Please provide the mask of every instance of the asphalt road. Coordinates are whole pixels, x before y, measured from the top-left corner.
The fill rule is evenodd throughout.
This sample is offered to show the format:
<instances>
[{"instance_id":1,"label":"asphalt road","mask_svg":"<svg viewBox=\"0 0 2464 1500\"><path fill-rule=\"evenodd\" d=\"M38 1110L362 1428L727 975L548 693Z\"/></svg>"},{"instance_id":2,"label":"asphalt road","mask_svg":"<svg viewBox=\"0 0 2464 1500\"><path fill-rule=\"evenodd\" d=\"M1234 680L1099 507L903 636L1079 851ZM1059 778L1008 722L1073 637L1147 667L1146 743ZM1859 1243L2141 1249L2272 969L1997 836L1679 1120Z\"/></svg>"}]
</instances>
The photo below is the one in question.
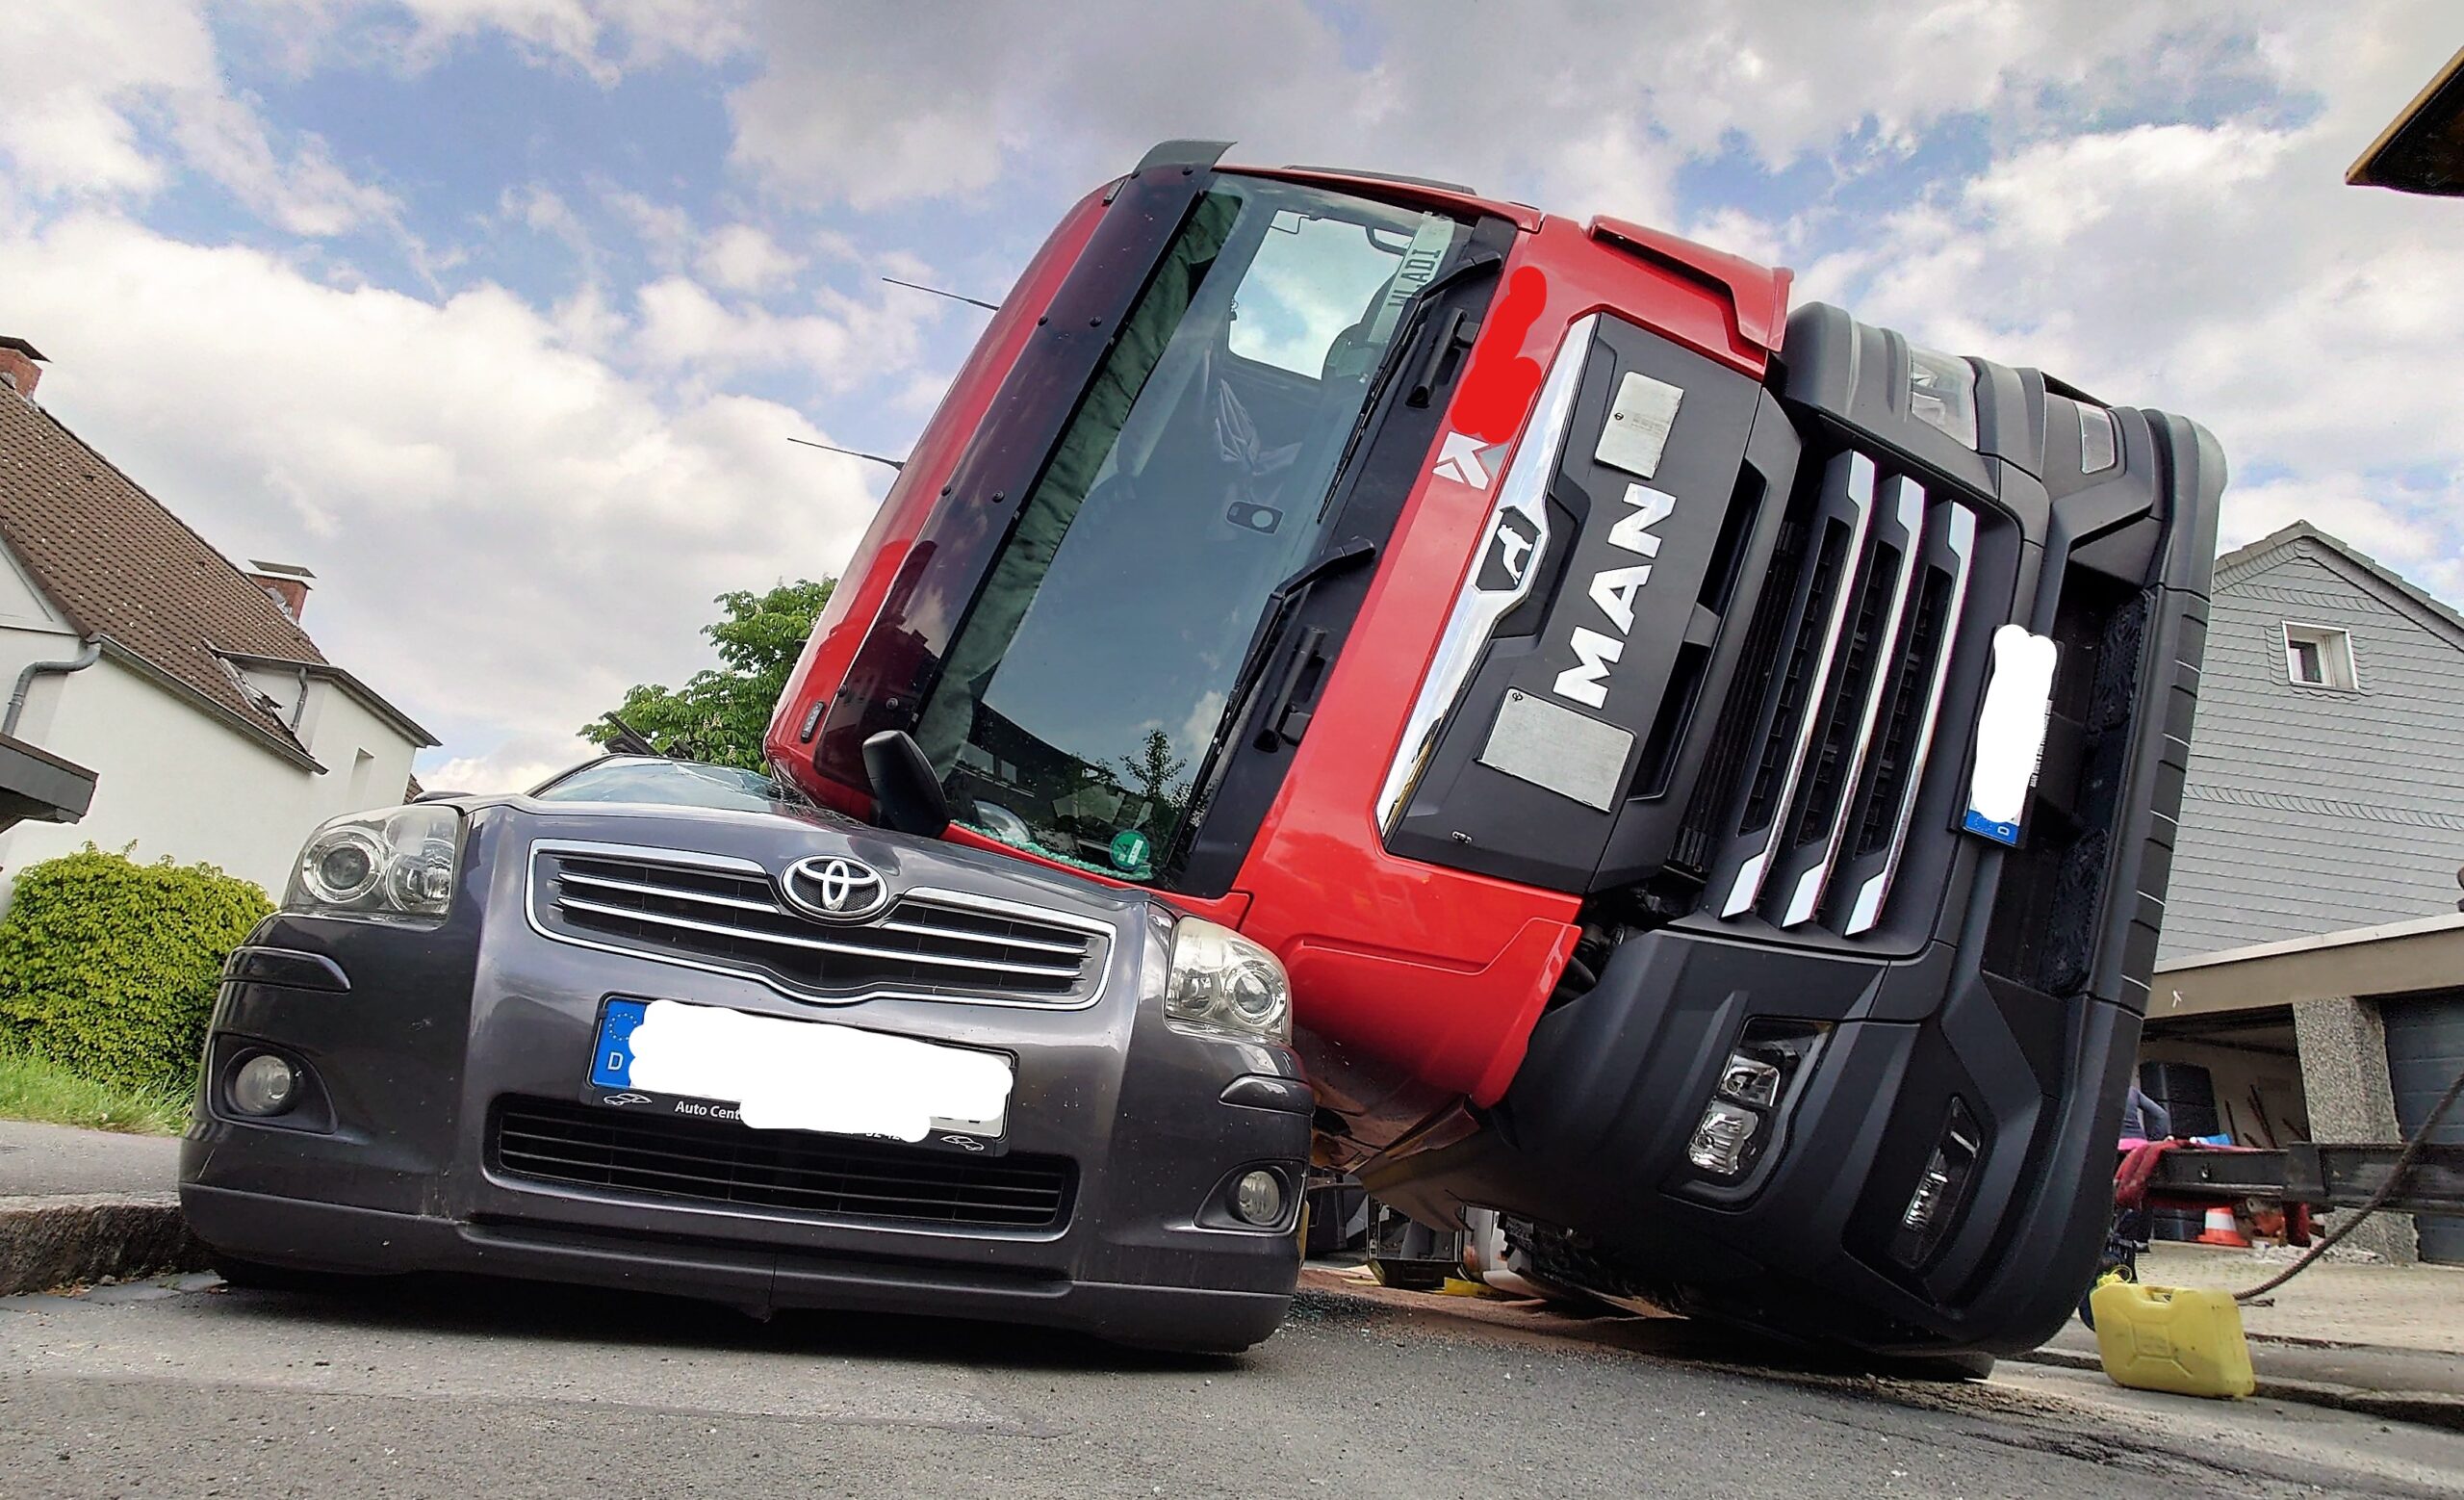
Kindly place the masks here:
<instances>
[{"instance_id":1,"label":"asphalt road","mask_svg":"<svg viewBox=\"0 0 2464 1500\"><path fill-rule=\"evenodd\" d=\"M337 1296L233 1291L194 1277L178 1285L103 1287L84 1297L0 1299L0 1496L566 1496L992 1495L1479 1496L1486 1500L1589 1495L2244 1496L2453 1493L2464 1489L2464 1436L2311 1409L2189 1402L2114 1392L2096 1376L2006 1364L1990 1383L1934 1386L1808 1372L1748 1373L1700 1362L1722 1344L1678 1322L1570 1324L1561 1335L1476 1310L1309 1293L1270 1343L1240 1359L1160 1358L1049 1334L918 1321L796 1316L759 1325L727 1309L588 1291L446 1281Z\"/></svg>"}]
</instances>

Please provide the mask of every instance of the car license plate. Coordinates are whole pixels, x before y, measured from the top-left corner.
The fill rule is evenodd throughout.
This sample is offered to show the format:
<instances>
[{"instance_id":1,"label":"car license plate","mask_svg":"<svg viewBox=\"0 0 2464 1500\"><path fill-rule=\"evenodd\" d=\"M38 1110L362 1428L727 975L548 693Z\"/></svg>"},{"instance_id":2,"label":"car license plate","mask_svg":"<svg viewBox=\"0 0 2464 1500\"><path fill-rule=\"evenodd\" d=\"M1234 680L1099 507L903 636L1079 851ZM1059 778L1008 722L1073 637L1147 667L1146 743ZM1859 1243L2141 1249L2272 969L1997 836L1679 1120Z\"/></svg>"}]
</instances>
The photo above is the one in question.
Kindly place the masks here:
<instances>
[{"instance_id":1,"label":"car license plate","mask_svg":"<svg viewBox=\"0 0 2464 1500\"><path fill-rule=\"evenodd\" d=\"M603 1002L582 1098L587 1101L634 1112L736 1122L757 1129L802 1130L900 1141L948 1151L995 1155L1003 1151L1014 1062L1004 1053L929 1042L826 1022L771 1017L677 1001L611 998Z\"/></svg>"}]
</instances>

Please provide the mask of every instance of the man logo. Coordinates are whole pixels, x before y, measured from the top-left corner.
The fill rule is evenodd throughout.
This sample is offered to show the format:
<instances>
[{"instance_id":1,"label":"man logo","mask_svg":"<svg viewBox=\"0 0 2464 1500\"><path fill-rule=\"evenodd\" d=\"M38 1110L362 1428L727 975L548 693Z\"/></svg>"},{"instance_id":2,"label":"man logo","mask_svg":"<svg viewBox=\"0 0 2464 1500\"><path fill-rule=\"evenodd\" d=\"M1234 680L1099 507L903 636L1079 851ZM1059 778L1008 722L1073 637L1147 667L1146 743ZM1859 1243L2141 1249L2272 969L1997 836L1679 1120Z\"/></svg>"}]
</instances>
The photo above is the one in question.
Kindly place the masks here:
<instances>
[{"instance_id":1,"label":"man logo","mask_svg":"<svg viewBox=\"0 0 2464 1500\"><path fill-rule=\"evenodd\" d=\"M1482 593L1505 593L1520 589L1535 560L1540 530L1532 518L1519 509L1506 508L1500 511L1475 584Z\"/></svg>"},{"instance_id":2,"label":"man logo","mask_svg":"<svg viewBox=\"0 0 2464 1500\"><path fill-rule=\"evenodd\" d=\"M1662 541L1653 529L1673 514L1676 503L1673 496L1638 483L1629 483L1622 500L1630 509L1615 521L1606 538L1611 546L1644 561L1604 568L1591 577L1587 596L1615 634L1575 627L1568 641L1578 662L1558 675L1552 688L1558 696L1596 709L1604 707L1608 677L1633 629L1637 596L1650 580Z\"/></svg>"},{"instance_id":3,"label":"man logo","mask_svg":"<svg viewBox=\"0 0 2464 1500\"><path fill-rule=\"evenodd\" d=\"M787 868L781 886L789 903L808 916L831 921L855 921L873 916L887 903L890 893L886 881L868 866L850 858L814 856L799 860Z\"/></svg>"}]
</instances>

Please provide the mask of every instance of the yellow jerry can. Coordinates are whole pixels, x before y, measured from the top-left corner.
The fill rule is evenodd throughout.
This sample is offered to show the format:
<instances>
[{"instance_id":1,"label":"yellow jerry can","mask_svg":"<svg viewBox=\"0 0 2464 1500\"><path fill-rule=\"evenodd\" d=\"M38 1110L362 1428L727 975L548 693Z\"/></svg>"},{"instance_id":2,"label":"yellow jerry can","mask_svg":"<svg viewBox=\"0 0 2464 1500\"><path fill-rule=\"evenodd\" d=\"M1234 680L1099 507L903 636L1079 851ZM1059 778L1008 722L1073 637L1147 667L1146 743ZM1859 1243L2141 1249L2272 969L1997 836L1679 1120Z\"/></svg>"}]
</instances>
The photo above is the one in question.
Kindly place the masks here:
<instances>
[{"instance_id":1,"label":"yellow jerry can","mask_svg":"<svg viewBox=\"0 0 2464 1500\"><path fill-rule=\"evenodd\" d=\"M2255 1390L2255 1379L2238 1306L2228 1292L2207 1289L2156 1287L2112 1279L2093 1289L2091 1299L2102 1364L2110 1379L2122 1386L2204 1397L2242 1398Z\"/></svg>"}]
</instances>

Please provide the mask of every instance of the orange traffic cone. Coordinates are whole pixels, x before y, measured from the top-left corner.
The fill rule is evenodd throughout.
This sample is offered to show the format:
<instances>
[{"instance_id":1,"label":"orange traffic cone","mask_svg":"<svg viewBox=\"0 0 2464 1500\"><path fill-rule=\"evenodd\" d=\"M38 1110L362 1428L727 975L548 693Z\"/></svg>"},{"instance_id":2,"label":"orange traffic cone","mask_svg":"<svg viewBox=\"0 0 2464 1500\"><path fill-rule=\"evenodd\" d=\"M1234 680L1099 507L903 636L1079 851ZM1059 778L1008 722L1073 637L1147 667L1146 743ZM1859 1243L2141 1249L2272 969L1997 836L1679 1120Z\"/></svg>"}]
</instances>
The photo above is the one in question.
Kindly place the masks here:
<instances>
[{"instance_id":1,"label":"orange traffic cone","mask_svg":"<svg viewBox=\"0 0 2464 1500\"><path fill-rule=\"evenodd\" d=\"M2197 1243L2239 1248L2248 1248L2251 1242L2241 1232L2233 1208L2223 1205L2218 1205L2206 1210L2204 1230L2197 1236Z\"/></svg>"}]
</instances>

